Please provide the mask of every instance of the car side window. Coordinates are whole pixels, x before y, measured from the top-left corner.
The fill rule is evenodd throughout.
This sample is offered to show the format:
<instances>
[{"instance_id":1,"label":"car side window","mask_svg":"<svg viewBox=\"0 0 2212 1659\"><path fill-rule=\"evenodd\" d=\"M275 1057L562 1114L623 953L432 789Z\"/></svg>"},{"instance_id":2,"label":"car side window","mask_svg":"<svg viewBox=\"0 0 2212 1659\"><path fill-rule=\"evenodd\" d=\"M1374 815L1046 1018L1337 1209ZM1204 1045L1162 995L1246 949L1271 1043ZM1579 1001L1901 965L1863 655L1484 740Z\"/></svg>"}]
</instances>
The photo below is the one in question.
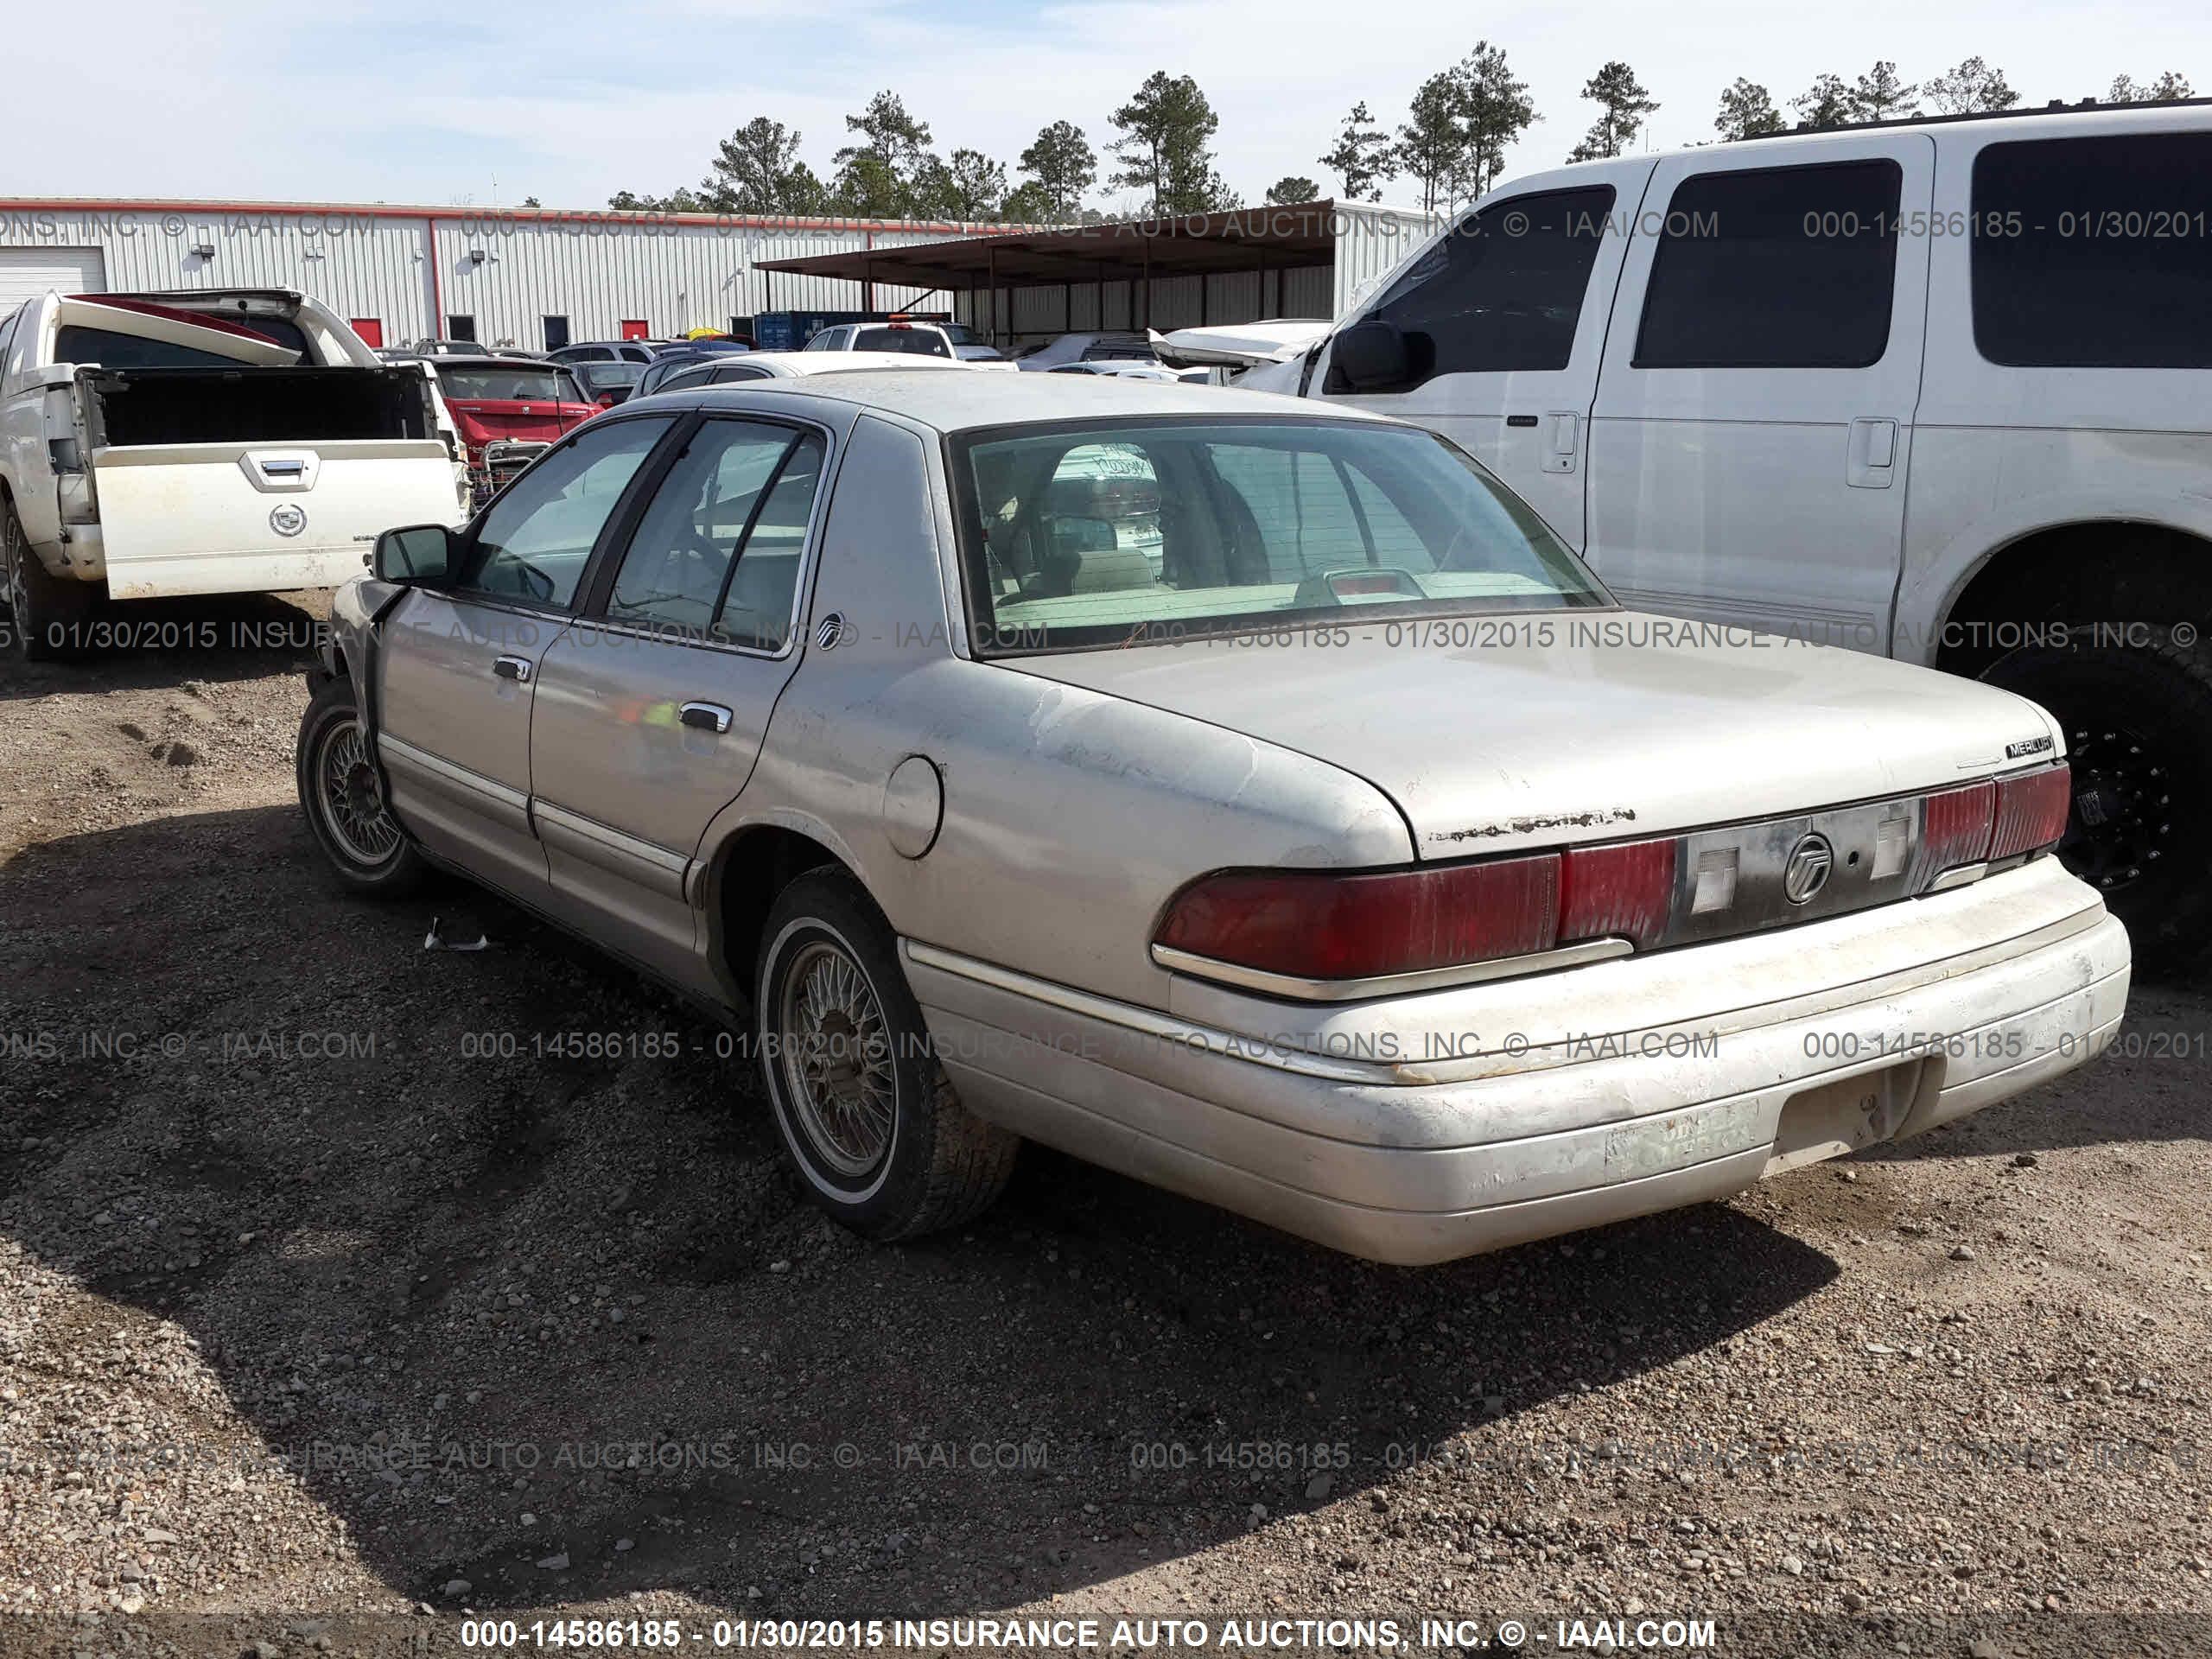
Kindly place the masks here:
<instances>
[{"instance_id":1,"label":"car side window","mask_svg":"<svg viewBox=\"0 0 2212 1659\"><path fill-rule=\"evenodd\" d=\"M1560 370L1569 363L1592 267L1616 198L1611 186L1522 196L1476 212L1462 220L1403 274L1369 314L1372 319L1394 324L1406 335L1416 381L1444 373Z\"/></svg>"},{"instance_id":2,"label":"car side window","mask_svg":"<svg viewBox=\"0 0 2212 1659\"><path fill-rule=\"evenodd\" d=\"M1895 280L1902 171L1894 161L1876 159L1841 163L1710 173L1686 178L1674 191L1651 265L1633 364L1636 368L1864 368L1879 362L1888 347Z\"/></svg>"},{"instance_id":3,"label":"car side window","mask_svg":"<svg viewBox=\"0 0 2212 1659\"><path fill-rule=\"evenodd\" d=\"M817 435L754 422L711 419L700 429L659 486L631 539L607 605L607 618L697 639L778 650L788 635L791 609L824 447Z\"/></svg>"},{"instance_id":4,"label":"car side window","mask_svg":"<svg viewBox=\"0 0 2212 1659\"><path fill-rule=\"evenodd\" d=\"M712 371L711 365L700 365L688 367L671 375L658 384L655 390L658 391L667 391L696 387L709 384Z\"/></svg>"},{"instance_id":5,"label":"car side window","mask_svg":"<svg viewBox=\"0 0 2212 1659\"><path fill-rule=\"evenodd\" d=\"M580 576L603 527L645 458L674 422L671 416L588 423L571 440L543 459L487 508L454 583L461 588L563 609L571 603Z\"/></svg>"},{"instance_id":6,"label":"car side window","mask_svg":"<svg viewBox=\"0 0 2212 1659\"><path fill-rule=\"evenodd\" d=\"M1972 176L1971 289L1975 344L1986 361L2016 367L2212 368L2212 241L2202 210L2212 168L2212 132L2158 132L1993 144L1979 152Z\"/></svg>"},{"instance_id":7,"label":"car side window","mask_svg":"<svg viewBox=\"0 0 2212 1659\"><path fill-rule=\"evenodd\" d=\"M712 376L712 384L723 384L769 378L767 372L760 368L746 365L731 365L715 368Z\"/></svg>"}]
</instances>

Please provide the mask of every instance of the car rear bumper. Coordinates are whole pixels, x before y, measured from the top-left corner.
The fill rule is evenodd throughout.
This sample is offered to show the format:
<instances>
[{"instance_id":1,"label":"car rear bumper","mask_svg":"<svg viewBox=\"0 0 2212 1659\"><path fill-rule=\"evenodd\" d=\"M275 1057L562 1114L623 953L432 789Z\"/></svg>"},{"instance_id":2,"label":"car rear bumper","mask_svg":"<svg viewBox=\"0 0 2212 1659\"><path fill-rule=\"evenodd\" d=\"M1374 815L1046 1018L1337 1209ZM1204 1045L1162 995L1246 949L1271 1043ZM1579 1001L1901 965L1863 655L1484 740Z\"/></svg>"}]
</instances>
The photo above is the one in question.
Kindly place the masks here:
<instances>
[{"instance_id":1,"label":"car rear bumper","mask_svg":"<svg viewBox=\"0 0 2212 1659\"><path fill-rule=\"evenodd\" d=\"M1045 1143L1363 1257L1408 1264L1433 1262L1727 1194L1779 1171L1923 1131L2017 1093L2091 1058L2122 1019L2130 981L2128 938L2093 893L2047 860L1950 893L1769 935L1604 963L1475 992L1433 994L1333 1012L1361 1040L1332 1041L1327 1031L1210 1023L1098 999L908 941L907 970L950 1077L977 1113ZM1701 985L1702 1013L1666 988ZM1438 1006L1465 1028L1439 1042ZM1276 1004L1281 1024L1297 1025L1313 1011Z\"/></svg>"}]
</instances>

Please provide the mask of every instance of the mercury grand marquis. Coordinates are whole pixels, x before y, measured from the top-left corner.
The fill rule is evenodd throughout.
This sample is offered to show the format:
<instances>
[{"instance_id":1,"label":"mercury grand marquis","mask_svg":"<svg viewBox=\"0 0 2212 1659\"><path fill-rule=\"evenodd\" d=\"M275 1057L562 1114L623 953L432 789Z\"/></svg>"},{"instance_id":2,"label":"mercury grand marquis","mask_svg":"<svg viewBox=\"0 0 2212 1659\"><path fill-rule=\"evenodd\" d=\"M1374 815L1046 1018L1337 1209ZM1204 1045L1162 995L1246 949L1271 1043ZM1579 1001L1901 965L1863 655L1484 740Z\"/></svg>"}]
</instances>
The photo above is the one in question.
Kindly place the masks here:
<instances>
[{"instance_id":1,"label":"mercury grand marquis","mask_svg":"<svg viewBox=\"0 0 2212 1659\"><path fill-rule=\"evenodd\" d=\"M1027 1137L1368 1258L1422 1264L1726 1194L1790 1167L1929 1130L2082 1064L2121 1020L2131 972L2126 931L2052 855L2070 816L2062 734L2039 707L1994 688L1872 658L1630 613L1528 507L1451 442L1394 420L1254 394L1144 382L879 372L652 397L579 427L461 527L391 530L345 589L297 747L299 793L314 836L352 889L397 893L432 864L463 873L675 987L748 1033L781 1140L811 1197L850 1228L887 1240L959 1223L992 1202ZM1103 447L1141 461L1157 499L1158 547L1127 546L1081 459Z\"/></svg>"}]
</instances>

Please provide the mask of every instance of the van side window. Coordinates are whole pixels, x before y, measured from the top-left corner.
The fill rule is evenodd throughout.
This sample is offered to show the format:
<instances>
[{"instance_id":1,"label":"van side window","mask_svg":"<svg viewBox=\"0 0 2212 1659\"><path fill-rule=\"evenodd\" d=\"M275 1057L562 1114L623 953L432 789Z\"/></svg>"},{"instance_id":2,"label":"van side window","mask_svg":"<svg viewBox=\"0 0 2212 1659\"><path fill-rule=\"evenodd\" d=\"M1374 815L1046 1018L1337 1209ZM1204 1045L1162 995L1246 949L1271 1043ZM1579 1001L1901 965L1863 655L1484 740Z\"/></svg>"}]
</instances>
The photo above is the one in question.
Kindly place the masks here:
<instances>
[{"instance_id":1,"label":"van side window","mask_svg":"<svg viewBox=\"0 0 2212 1659\"><path fill-rule=\"evenodd\" d=\"M2007 143L1981 150L1972 175L1972 297L1975 343L1983 359L2005 366L2212 368L2212 133L2195 132Z\"/></svg>"},{"instance_id":2,"label":"van side window","mask_svg":"<svg viewBox=\"0 0 2212 1659\"><path fill-rule=\"evenodd\" d=\"M1517 197L1482 209L1463 219L1401 276L1368 315L1405 333L1416 384L1439 373L1559 370L1569 362L1589 278L1616 195L1610 186Z\"/></svg>"},{"instance_id":3,"label":"van side window","mask_svg":"<svg viewBox=\"0 0 2212 1659\"><path fill-rule=\"evenodd\" d=\"M1633 364L1636 368L1864 368L1882 359L1891 322L1902 173L1896 162L1885 159L1795 168L1726 171L1687 177L1674 192L1653 259Z\"/></svg>"}]
</instances>

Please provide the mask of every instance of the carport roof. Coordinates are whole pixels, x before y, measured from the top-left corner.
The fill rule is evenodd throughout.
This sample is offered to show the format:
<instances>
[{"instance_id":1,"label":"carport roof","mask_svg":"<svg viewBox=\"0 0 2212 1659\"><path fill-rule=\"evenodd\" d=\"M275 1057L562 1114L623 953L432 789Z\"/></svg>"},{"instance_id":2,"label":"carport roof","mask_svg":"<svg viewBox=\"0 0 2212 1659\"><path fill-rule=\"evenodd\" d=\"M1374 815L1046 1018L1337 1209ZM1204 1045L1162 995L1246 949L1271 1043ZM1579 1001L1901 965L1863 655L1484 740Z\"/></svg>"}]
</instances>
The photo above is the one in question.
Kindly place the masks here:
<instances>
[{"instance_id":1,"label":"carport roof","mask_svg":"<svg viewBox=\"0 0 2212 1659\"><path fill-rule=\"evenodd\" d=\"M760 262L761 270L919 287L958 289L988 282L1024 283L1077 282L1319 265L1333 261L1337 203L1326 199L1307 203L987 235L948 241L903 245Z\"/></svg>"}]
</instances>

